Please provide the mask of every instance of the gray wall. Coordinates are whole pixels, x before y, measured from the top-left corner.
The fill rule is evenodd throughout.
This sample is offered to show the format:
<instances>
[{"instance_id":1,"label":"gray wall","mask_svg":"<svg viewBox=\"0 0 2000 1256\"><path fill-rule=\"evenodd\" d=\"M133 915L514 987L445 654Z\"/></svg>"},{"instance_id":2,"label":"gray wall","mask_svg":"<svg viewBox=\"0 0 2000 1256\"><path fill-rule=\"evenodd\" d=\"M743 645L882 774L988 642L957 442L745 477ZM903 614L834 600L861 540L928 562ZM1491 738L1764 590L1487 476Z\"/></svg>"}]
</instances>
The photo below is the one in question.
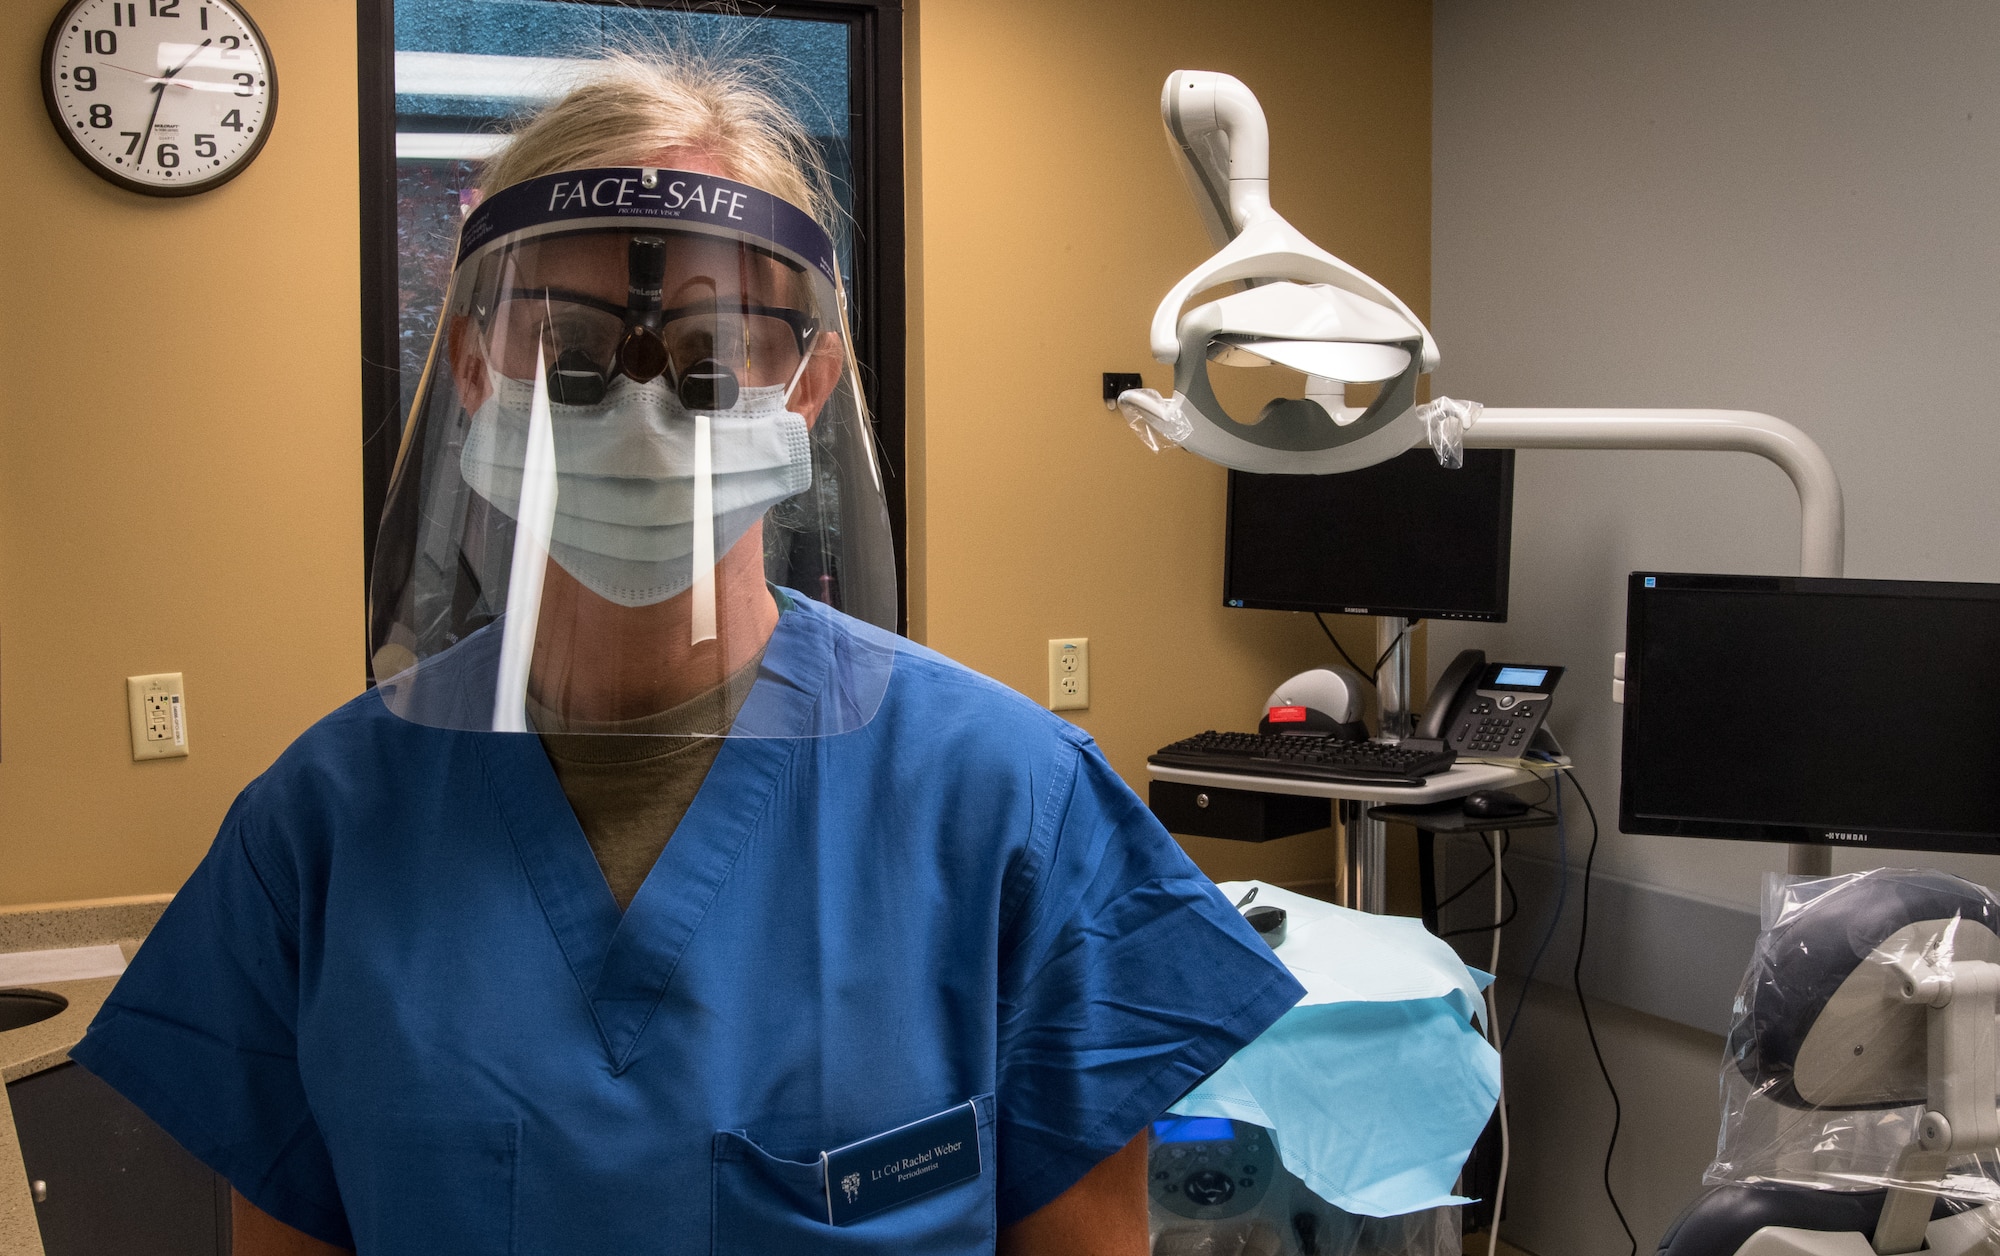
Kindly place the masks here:
<instances>
[{"instance_id":1,"label":"gray wall","mask_svg":"<svg viewBox=\"0 0 2000 1256\"><path fill-rule=\"evenodd\" d=\"M1444 355L1435 391L1496 405L1715 406L1763 410L1799 424L1827 450L1846 488L1850 576L2000 581L2000 517L1991 491L2000 433L2000 6L1971 2L1894 5L1853 0L1687 0L1651 5L1584 0L1440 0L1435 6L1432 322ZM1796 572L1798 505L1781 473L1745 455L1576 453L1519 455L1511 622L1503 626L1433 625L1429 657L1438 668L1461 646L1571 667L1552 718L1609 830L1617 814L1618 709L1609 700L1610 660L1623 635L1623 575L1633 569ZM1684 1137L1689 1110L1714 1112L1718 1040L1701 1033L1649 1044L1654 1022L1620 1013L1606 1045L1626 1099L1626 1137L1613 1178L1636 1195L1647 1250L1668 1205L1696 1189ZM1606 833L1597 870L1672 920L1674 902L1754 912L1764 871L1783 867L1782 848ZM1611 1250L1595 1169L1605 1131L1559 1104L1520 1113L1534 1171L1561 1177L1518 1196L1520 1236L1542 1256ZM1572 1002L1535 998L1543 1029L1517 1039L1507 1067L1523 1098L1596 1085ZM1931 865L2000 885L2000 858L1888 854L1886 862ZM1645 943L1673 969L1693 930L1666 925ZM1607 971L1605 997L1651 1011L1645 992ZM1707 992L1734 981L1726 967L1689 977ZM1526 839L1523 858L1552 858L1551 842ZM1884 861L1839 851L1837 870ZM1592 945L1640 945L1594 928ZM1642 983L1660 964L1622 967Z\"/></svg>"}]
</instances>

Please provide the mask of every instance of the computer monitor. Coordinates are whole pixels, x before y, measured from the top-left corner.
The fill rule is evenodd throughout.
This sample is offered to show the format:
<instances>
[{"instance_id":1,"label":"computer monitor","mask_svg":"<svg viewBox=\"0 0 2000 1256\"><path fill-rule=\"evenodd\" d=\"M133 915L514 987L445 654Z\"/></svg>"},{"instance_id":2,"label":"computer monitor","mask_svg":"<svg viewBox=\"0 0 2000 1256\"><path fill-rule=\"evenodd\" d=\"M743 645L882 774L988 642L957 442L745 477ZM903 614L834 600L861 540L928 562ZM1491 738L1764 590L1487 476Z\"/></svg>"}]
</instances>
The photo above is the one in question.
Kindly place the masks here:
<instances>
[{"instance_id":1,"label":"computer monitor","mask_svg":"<svg viewBox=\"0 0 2000 1256\"><path fill-rule=\"evenodd\" d=\"M1507 619L1514 455L1512 450L1467 450L1462 469L1444 469L1427 446L1364 469L1330 475L1262 475L1232 471L1229 478L1224 603L1232 607L1499 622Z\"/></svg>"},{"instance_id":2,"label":"computer monitor","mask_svg":"<svg viewBox=\"0 0 2000 1256\"><path fill-rule=\"evenodd\" d=\"M1620 825L1627 832L1820 844L2000 853L2000 585L1984 584L1640 573L1631 575L1628 591Z\"/></svg>"}]
</instances>

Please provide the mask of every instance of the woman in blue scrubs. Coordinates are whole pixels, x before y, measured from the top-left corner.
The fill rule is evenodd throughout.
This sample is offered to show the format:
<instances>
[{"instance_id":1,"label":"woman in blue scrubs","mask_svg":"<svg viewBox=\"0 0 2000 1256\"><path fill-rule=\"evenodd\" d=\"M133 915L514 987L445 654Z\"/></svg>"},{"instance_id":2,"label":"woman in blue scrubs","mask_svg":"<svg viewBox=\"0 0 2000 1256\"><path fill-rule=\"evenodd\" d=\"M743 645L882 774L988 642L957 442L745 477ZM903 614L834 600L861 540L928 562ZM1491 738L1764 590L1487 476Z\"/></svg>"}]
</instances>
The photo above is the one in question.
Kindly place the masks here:
<instances>
[{"instance_id":1,"label":"woman in blue scrubs","mask_svg":"<svg viewBox=\"0 0 2000 1256\"><path fill-rule=\"evenodd\" d=\"M894 571L826 221L831 201L805 135L740 69L622 59L524 127L485 172L486 198L467 218L430 368L400 455L370 593L378 687L320 721L250 786L75 1053L235 1186L237 1252L985 1253L1139 1256L1146 1244L1145 1127L1292 1004L1300 989L1076 729L1001 687L868 622L893 622Z\"/></svg>"}]
</instances>

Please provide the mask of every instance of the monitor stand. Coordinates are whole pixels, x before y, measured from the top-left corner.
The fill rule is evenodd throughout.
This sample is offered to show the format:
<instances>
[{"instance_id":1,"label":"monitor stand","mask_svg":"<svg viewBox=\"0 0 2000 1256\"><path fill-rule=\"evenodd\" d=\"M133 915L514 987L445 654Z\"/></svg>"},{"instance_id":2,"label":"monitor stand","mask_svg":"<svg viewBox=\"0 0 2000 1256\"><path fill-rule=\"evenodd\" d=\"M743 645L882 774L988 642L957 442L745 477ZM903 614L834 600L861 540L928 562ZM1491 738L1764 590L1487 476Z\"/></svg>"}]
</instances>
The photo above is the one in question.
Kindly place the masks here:
<instances>
[{"instance_id":1,"label":"monitor stand","mask_svg":"<svg viewBox=\"0 0 2000 1256\"><path fill-rule=\"evenodd\" d=\"M1386 911L1386 825L1368 815L1368 802L1343 798L1337 803L1343 852L1339 902L1342 906L1377 914ZM1408 633L1414 621L1398 616L1383 616L1376 619L1376 654L1382 661L1374 679L1378 698L1378 724L1382 740L1399 741L1408 736L1415 725L1411 702L1411 645Z\"/></svg>"}]
</instances>

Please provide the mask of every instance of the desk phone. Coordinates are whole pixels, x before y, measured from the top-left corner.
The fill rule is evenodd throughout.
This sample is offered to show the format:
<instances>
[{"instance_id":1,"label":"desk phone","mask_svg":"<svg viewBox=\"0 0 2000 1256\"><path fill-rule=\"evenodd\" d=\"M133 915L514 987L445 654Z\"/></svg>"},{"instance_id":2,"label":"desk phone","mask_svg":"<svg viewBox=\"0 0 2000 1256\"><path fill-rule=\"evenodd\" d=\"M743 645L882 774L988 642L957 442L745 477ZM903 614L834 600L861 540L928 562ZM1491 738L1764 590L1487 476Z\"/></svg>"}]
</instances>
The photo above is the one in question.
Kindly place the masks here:
<instances>
[{"instance_id":1,"label":"desk phone","mask_svg":"<svg viewBox=\"0 0 2000 1256\"><path fill-rule=\"evenodd\" d=\"M1520 759L1545 719L1554 689L1565 669L1551 665L1487 662L1482 650L1462 650L1443 674L1415 733L1416 737L1438 739L1459 755Z\"/></svg>"}]
</instances>

